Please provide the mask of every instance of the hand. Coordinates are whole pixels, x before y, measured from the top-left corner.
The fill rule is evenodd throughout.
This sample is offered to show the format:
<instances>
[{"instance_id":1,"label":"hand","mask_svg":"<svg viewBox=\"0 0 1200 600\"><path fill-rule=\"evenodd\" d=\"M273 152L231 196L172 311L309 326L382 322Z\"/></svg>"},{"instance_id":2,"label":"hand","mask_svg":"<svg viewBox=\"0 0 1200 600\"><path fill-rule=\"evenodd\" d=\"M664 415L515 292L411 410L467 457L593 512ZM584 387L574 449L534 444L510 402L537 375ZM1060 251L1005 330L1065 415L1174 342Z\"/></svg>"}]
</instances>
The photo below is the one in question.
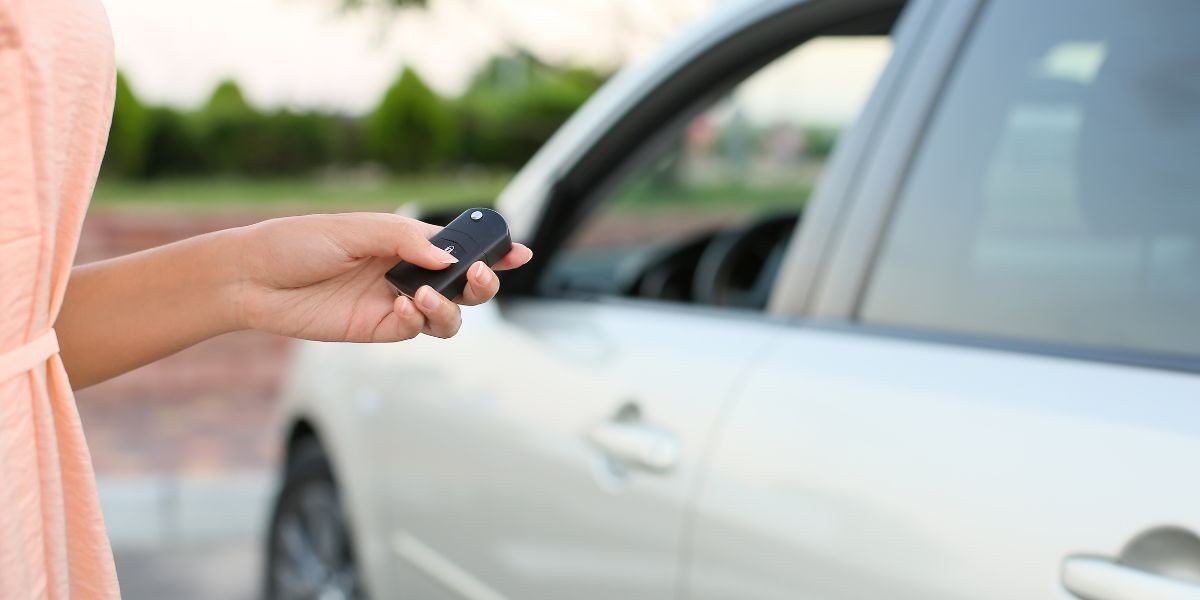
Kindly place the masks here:
<instances>
[{"instance_id":1,"label":"hand","mask_svg":"<svg viewBox=\"0 0 1200 600\"><path fill-rule=\"evenodd\" d=\"M416 292L415 301L395 294L383 275L401 259L428 269L443 269L456 260L427 241L441 228L420 221L386 213L357 213L335 215L315 215L275 219L237 230L240 277L235 297L240 325L313 341L384 342L410 339L420 333L446 338L455 335L461 323L460 305L476 305L492 299L500 286L493 270L480 261L468 269L468 283L461 296L450 301L426 285ZM498 270L517 268L529 261L533 253L522 244L514 244L512 251L494 267Z\"/></svg>"}]
</instances>

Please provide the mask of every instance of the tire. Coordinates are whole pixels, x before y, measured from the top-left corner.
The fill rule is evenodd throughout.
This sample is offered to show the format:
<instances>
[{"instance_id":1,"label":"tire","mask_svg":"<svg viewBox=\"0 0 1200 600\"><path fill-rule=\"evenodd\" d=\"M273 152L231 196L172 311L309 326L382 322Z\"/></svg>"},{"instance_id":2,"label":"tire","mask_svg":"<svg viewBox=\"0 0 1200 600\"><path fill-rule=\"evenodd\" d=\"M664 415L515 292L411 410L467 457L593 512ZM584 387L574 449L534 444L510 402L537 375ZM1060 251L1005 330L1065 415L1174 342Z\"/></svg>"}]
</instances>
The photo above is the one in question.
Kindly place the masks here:
<instances>
[{"instance_id":1,"label":"tire","mask_svg":"<svg viewBox=\"0 0 1200 600\"><path fill-rule=\"evenodd\" d=\"M283 485L275 504L267 544L265 566L265 597L269 600L364 600L366 596L355 560L350 527L340 503L337 486L327 457L317 440L310 437L296 443L290 453Z\"/></svg>"}]
</instances>

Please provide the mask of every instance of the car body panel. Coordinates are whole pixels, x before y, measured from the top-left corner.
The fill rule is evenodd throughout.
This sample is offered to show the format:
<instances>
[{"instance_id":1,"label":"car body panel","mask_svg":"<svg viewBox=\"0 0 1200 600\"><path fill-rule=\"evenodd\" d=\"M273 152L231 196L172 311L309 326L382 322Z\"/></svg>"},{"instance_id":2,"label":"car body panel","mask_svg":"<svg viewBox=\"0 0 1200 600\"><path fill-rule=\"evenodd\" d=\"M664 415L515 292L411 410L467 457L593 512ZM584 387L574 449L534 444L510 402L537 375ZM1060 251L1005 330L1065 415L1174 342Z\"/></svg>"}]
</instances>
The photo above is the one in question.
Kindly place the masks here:
<instances>
[{"instance_id":1,"label":"car body panel","mask_svg":"<svg viewBox=\"0 0 1200 600\"><path fill-rule=\"evenodd\" d=\"M1200 489L1191 478L1200 449L1200 376L828 330L801 324L792 327L766 355L715 442L694 521L688 598L854 598L937 599L1067 598L1058 577L1064 559L1079 554L1114 558L1139 534L1164 525L1200 531Z\"/></svg>"},{"instance_id":2,"label":"car body panel","mask_svg":"<svg viewBox=\"0 0 1200 600\"><path fill-rule=\"evenodd\" d=\"M378 396L371 385L365 385L356 367L358 360L351 344L337 344L303 341L295 345L288 375L280 395L277 435L286 454L296 436L312 435L316 437L327 456L337 484L340 501L351 533L355 557L367 590L395 589L390 586L387 566L390 560L386 537L374 525L377 521L373 503L375 480L373 469L362 467L375 463L384 451L377 445L379 438L362 434L359 430L363 415L370 416L378 410Z\"/></svg>"},{"instance_id":3,"label":"car body panel","mask_svg":"<svg viewBox=\"0 0 1200 600\"><path fill-rule=\"evenodd\" d=\"M699 466L701 449L721 407L777 328L765 323L750 326L736 318L723 321L674 311L643 311L619 304L514 302L505 305L502 315L490 324L470 323L473 331L452 342L414 345L386 355L387 364L405 364L395 376L417 371L434 389L399 389L385 399L380 421L395 424L388 433L394 444L386 464L383 525L419 540L502 598L660 598L673 595L684 506ZM661 428L679 445L678 465L663 474L615 464L589 440L589 431L636 404L640 422ZM433 347L460 354L470 373L451 372L443 360L431 359ZM402 551L397 560L412 562Z\"/></svg>"}]
</instances>

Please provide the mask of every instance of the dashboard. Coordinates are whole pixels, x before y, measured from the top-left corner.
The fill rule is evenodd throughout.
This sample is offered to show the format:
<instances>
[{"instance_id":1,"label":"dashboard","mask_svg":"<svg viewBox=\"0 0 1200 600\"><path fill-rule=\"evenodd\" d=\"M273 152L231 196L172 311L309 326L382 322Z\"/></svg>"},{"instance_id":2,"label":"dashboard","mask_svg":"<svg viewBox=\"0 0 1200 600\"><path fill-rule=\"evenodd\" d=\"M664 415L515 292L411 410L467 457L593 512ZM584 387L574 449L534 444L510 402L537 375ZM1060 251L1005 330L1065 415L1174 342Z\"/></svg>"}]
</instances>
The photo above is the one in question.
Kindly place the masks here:
<instances>
[{"instance_id":1,"label":"dashboard","mask_svg":"<svg viewBox=\"0 0 1200 600\"><path fill-rule=\"evenodd\" d=\"M612 247L560 249L552 259L538 286L540 295L568 297L619 296L705 305L760 309L765 308L787 245L801 216L798 211L768 215L742 225L712 229L660 242Z\"/></svg>"}]
</instances>

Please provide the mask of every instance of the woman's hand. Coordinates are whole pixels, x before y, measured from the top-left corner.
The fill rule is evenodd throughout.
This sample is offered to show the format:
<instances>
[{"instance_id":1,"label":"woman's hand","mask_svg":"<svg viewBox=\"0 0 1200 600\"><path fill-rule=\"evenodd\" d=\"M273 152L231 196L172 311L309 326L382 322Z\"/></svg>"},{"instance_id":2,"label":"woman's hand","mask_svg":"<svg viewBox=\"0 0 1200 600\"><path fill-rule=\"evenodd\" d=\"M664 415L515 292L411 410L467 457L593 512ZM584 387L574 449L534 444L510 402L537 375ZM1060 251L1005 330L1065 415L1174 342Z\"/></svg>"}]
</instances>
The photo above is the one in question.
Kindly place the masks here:
<instances>
[{"instance_id":1,"label":"woman's hand","mask_svg":"<svg viewBox=\"0 0 1200 600\"><path fill-rule=\"evenodd\" d=\"M456 334L460 323L459 306L426 287L418 291L416 301L396 296L382 275L401 259L431 269L444 268L451 257L427 241L439 228L389 213L306 216L271 220L253 226L210 233L130 255L74 267L56 323L62 359L76 390L141 366L217 335L250 327L286 335L317 340L377 342L404 340L423 332L444 338ZM471 265L460 304L477 304L491 299L498 290L498 278L484 264ZM512 251L495 266L501 270L519 266L531 259L530 249L515 243Z\"/></svg>"},{"instance_id":2,"label":"woman's hand","mask_svg":"<svg viewBox=\"0 0 1200 600\"><path fill-rule=\"evenodd\" d=\"M427 241L441 228L401 216L382 213L357 213L334 215L315 215L274 219L235 231L239 277L233 293L239 325L298 338L327 341L382 342L405 340L422 333L444 338L455 335L461 323L459 305L475 305L489 300L498 292L499 280L486 264L476 262L468 271L468 283L461 296L450 301L427 286L419 289L414 300L396 294L383 277L400 259L428 269L443 269L456 259ZM498 270L517 268L530 260L532 253L527 247L515 243L511 252L494 267Z\"/></svg>"}]
</instances>

